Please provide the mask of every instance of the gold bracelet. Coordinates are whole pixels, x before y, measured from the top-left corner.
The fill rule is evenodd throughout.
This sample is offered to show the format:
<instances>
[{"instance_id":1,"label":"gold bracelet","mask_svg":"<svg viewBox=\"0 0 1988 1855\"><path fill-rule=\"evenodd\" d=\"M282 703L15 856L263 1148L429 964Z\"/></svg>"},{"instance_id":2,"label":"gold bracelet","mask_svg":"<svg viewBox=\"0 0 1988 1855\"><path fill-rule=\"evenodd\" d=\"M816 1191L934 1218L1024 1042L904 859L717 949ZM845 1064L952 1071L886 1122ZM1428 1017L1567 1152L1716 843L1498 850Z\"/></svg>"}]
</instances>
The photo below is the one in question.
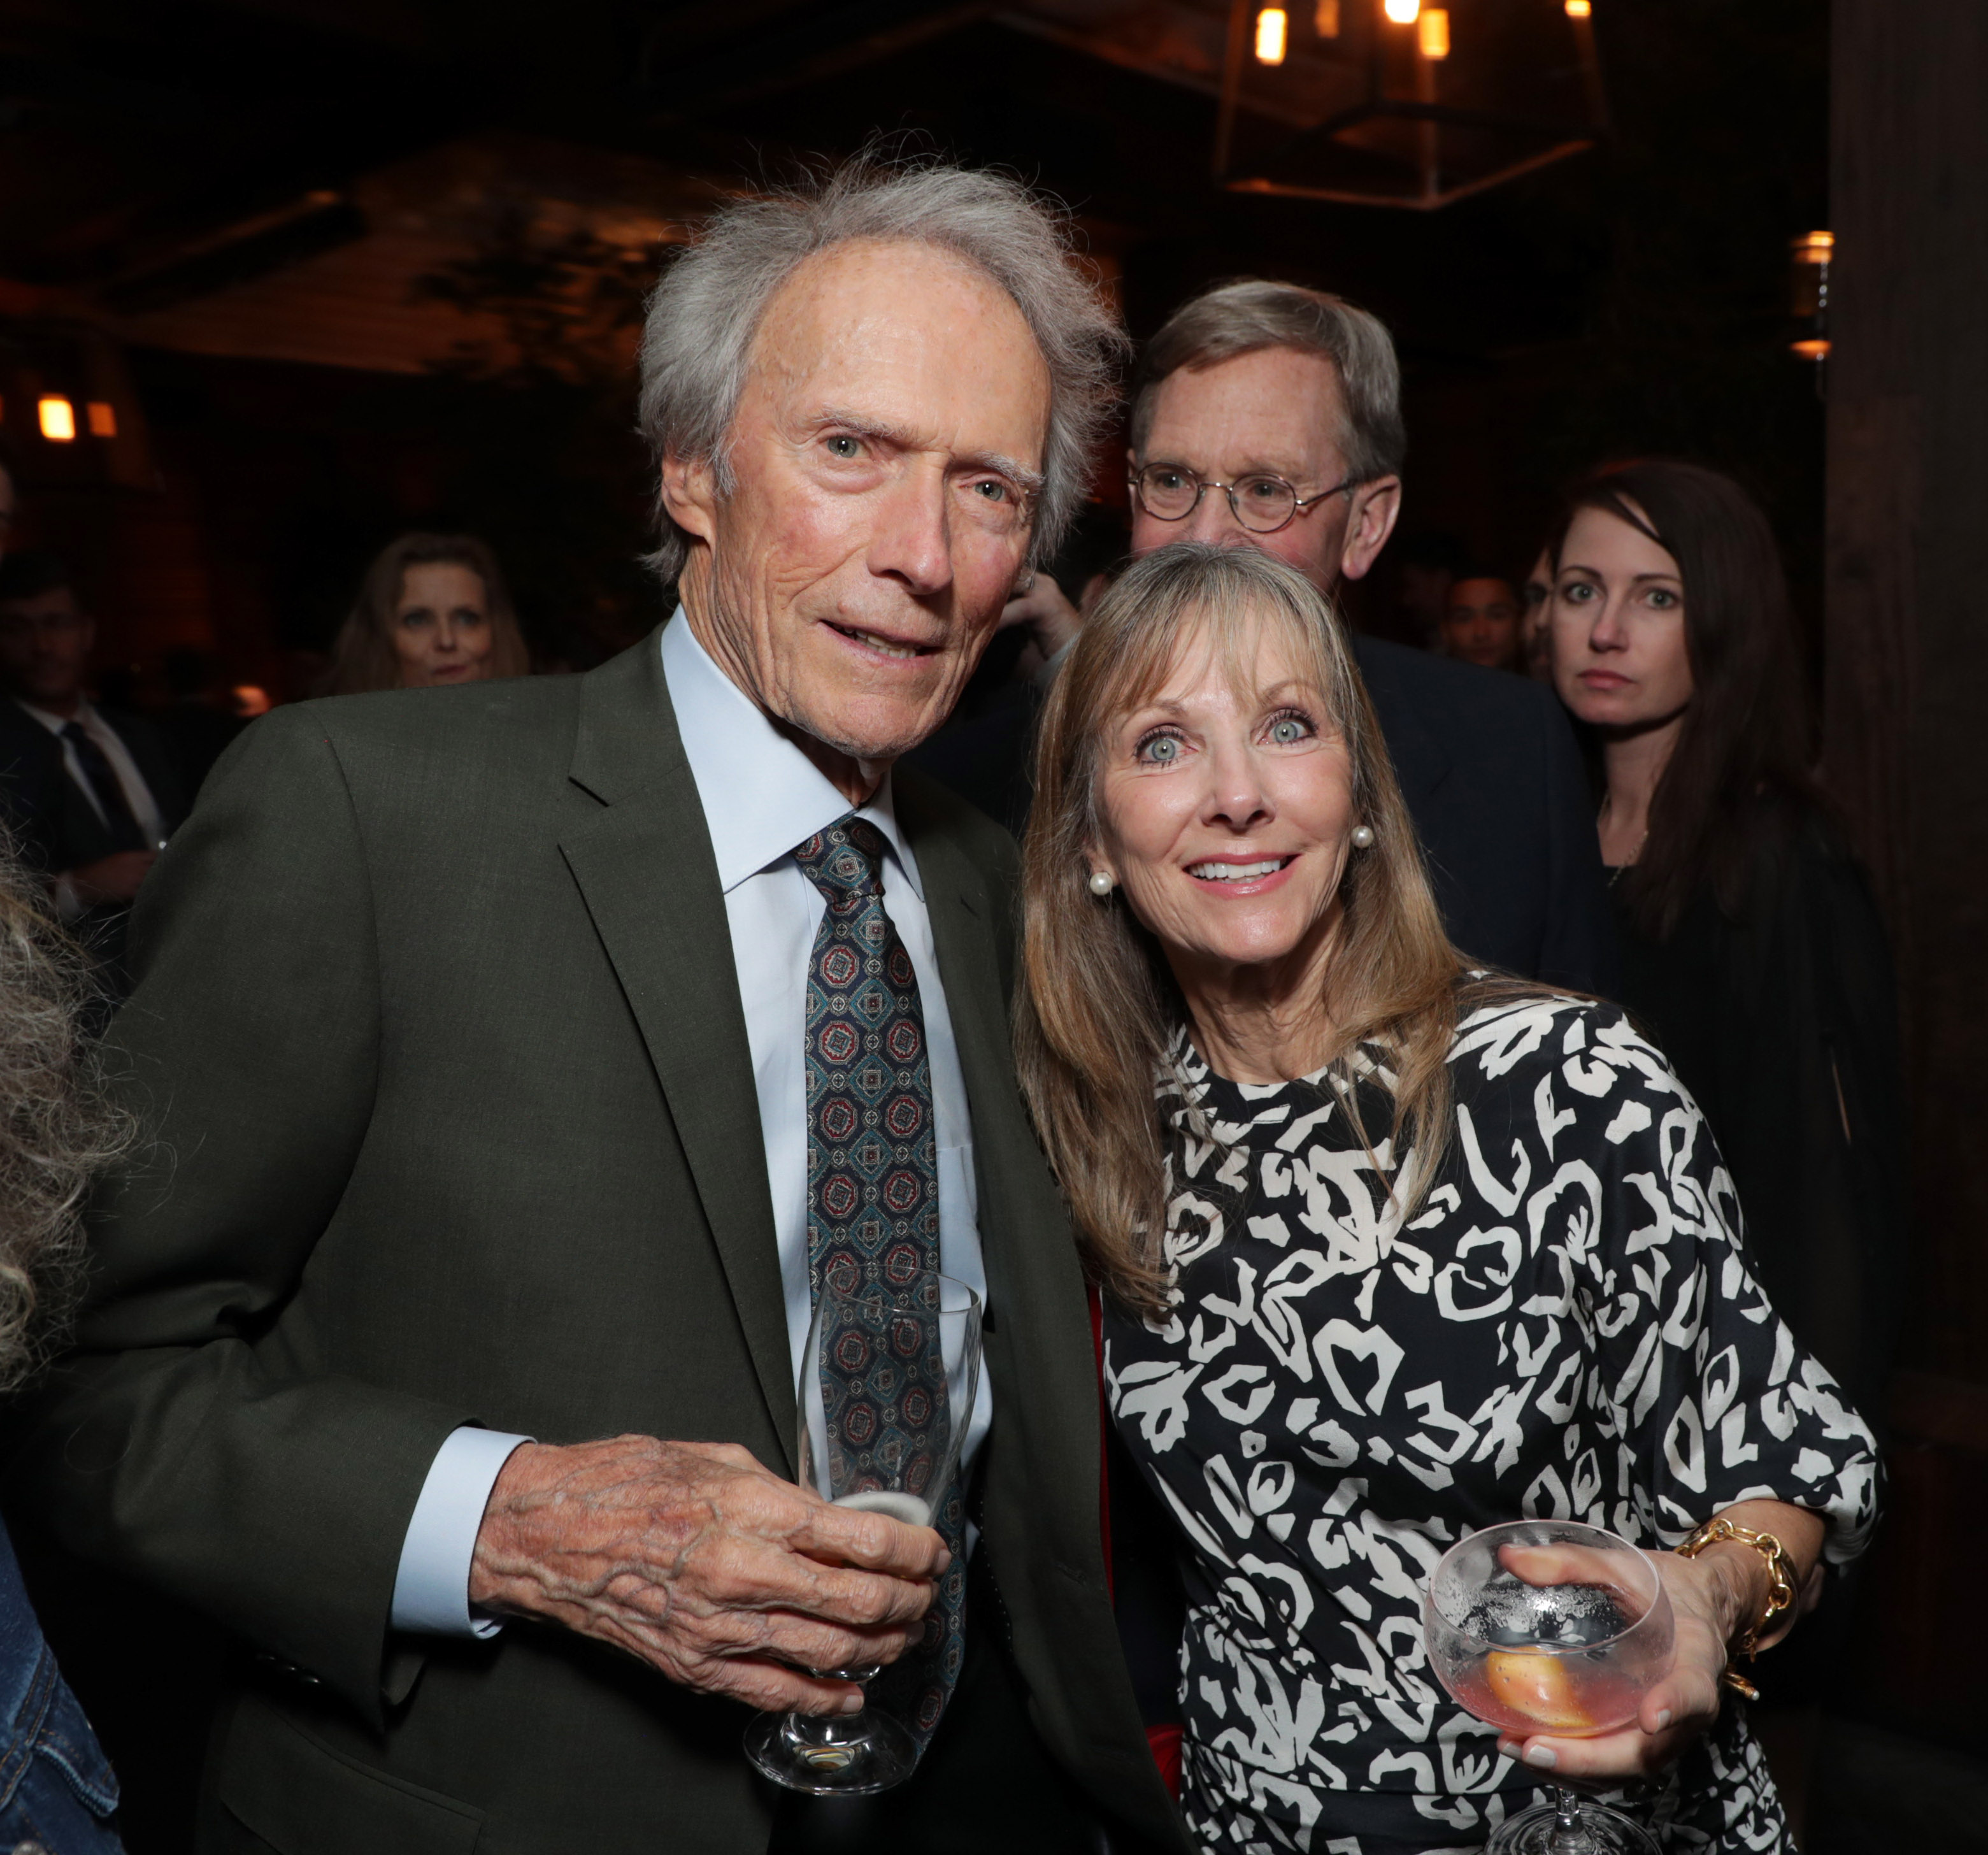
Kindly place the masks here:
<instances>
[{"instance_id":1,"label":"gold bracelet","mask_svg":"<svg viewBox=\"0 0 1988 1855\"><path fill-rule=\"evenodd\" d=\"M1753 1548L1766 1561L1772 1580L1767 1605L1761 1615L1732 1647L1750 1661L1756 1657L1760 1636L1773 1619L1793 1606L1797 1594L1793 1567L1781 1541L1772 1533L1754 1530L1720 1517L1701 1525L1675 1549L1682 1556L1693 1559L1710 1545L1729 1541ZM1753 1684L1729 1664L1723 1674L1724 1682L1751 1700L1760 1698Z\"/></svg>"}]
</instances>

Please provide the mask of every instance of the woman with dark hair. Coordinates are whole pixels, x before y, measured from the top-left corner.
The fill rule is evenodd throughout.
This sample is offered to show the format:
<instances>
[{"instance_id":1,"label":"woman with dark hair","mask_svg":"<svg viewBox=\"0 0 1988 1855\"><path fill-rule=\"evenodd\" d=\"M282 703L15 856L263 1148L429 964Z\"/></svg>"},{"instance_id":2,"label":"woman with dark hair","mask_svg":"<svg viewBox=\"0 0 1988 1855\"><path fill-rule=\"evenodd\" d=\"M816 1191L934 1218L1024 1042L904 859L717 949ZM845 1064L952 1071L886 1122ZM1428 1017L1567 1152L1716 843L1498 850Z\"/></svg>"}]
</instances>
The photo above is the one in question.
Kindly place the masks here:
<instances>
[{"instance_id":1,"label":"woman with dark hair","mask_svg":"<svg viewBox=\"0 0 1988 1855\"><path fill-rule=\"evenodd\" d=\"M1668 1054L1712 1126L1748 1215L1749 1245L1763 1285L1795 1332L1867 1409L1878 1409L1895 1342L1901 1300L1903 1156L1893 976L1883 931L1863 876L1835 828L1811 773L1809 706L1782 566L1765 516L1737 483L1710 469L1653 459L1599 473L1575 490L1553 545L1552 646L1557 692L1598 741L1605 787L1598 824L1621 929L1624 1000Z\"/></svg>"},{"instance_id":2,"label":"woman with dark hair","mask_svg":"<svg viewBox=\"0 0 1988 1855\"><path fill-rule=\"evenodd\" d=\"M81 1202L93 1177L124 1146L126 1125L90 1086L81 1010L90 982L86 960L50 916L43 889L0 840L0 1393L16 1390L50 1352L81 1271ZM46 1850L47 1855L117 1855L120 1843L110 1821L118 1803L118 1786L81 1707L63 1678L45 1640L6 1532L0 1528L0 1849Z\"/></svg>"},{"instance_id":3,"label":"woman with dark hair","mask_svg":"<svg viewBox=\"0 0 1988 1855\"><path fill-rule=\"evenodd\" d=\"M1853 1559L1873 1521L1877 1468L1871 1437L1825 1372L1792 1340L1750 1277L1730 1180L1689 1093L1618 1007L1472 969L1445 936L1407 811L1341 624L1311 581L1261 550L1186 543L1135 560L1087 619L1043 711L1023 865L1024 944L1016 1021L1017 1072L1100 1291L1104 1390L1117 1437L1166 1515L1188 1601L1178 1652L1184 1811L1197 1848L1394 1855L1474 1847L1557 1780L1651 1786L1646 1809L1667 1850L1784 1855L1793 1846L1743 1710L1720 1704L1729 1658L1782 1635L1820 1562ZM1627 1728L1592 1736L1498 1734L1439 1687L1424 1652L1421 1589L1447 1547L1480 1526L1543 1515L1613 1529L1651 1552L1679 1620L1676 1661Z\"/></svg>"},{"instance_id":4,"label":"woman with dark hair","mask_svg":"<svg viewBox=\"0 0 1988 1855\"><path fill-rule=\"evenodd\" d=\"M401 536L382 550L367 570L357 601L337 636L328 692L336 695L403 688L419 688L523 675L529 670L528 652L497 563L488 545L475 537L415 533Z\"/></svg>"}]
</instances>

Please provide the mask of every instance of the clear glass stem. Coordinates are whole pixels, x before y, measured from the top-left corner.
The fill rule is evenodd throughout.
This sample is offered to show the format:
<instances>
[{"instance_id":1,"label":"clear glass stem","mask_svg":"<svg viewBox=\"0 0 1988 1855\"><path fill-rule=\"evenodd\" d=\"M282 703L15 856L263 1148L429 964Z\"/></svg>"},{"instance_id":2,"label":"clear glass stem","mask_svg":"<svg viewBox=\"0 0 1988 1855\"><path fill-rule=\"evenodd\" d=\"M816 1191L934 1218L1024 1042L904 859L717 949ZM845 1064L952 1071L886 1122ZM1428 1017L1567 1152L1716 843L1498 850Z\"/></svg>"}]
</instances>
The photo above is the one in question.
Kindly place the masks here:
<instances>
[{"instance_id":1,"label":"clear glass stem","mask_svg":"<svg viewBox=\"0 0 1988 1855\"><path fill-rule=\"evenodd\" d=\"M1556 1784L1553 1786L1554 1819L1550 1846L1552 1855L1591 1855L1594 1845L1586 1833L1580 1819L1580 1802L1577 1793L1565 1786Z\"/></svg>"}]
</instances>

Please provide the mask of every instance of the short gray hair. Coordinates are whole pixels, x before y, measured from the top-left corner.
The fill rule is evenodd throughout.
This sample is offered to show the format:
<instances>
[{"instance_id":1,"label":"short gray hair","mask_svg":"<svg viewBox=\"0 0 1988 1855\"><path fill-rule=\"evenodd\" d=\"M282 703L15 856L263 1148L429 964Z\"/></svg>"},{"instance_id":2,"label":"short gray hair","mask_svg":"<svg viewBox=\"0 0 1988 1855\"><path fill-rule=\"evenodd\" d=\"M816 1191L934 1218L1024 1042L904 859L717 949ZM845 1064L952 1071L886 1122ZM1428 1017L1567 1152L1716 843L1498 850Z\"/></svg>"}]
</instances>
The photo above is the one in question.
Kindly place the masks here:
<instances>
[{"instance_id":1,"label":"short gray hair","mask_svg":"<svg viewBox=\"0 0 1988 1855\"><path fill-rule=\"evenodd\" d=\"M1142 459L1160 384L1180 368L1202 369L1253 352L1280 347L1322 356L1333 361L1341 384L1344 421L1337 440L1347 469L1357 481L1368 482L1400 472L1406 450L1398 361L1388 330L1377 317L1334 295L1279 281L1246 278L1212 288L1178 308L1148 344L1141 362L1131 418L1134 454Z\"/></svg>"},{"instance_id":2,"label":"short gray hair","mask_svg":"<svg viewBox=\"0 0 1988 1855\"><path fill-rule=\"evenodd\" d=\"M641 351L640 429L659 465L667 455L715 464L721 494L733 489L726 445L759 325L773 296L803 261L843 242L860 240L931 245L977 268L1010 296L1030 327L1050 376L1050 411L1041 489L1033 518L1030 559L1038 562L1051 554L1083 501L1104 422L1115 402L1117 369L1128 346L1114 318L1076 262L1067 216L1011 178L936 161L891 162L864 154L789 188L722 208L665 272L649 302ZM688 537L664 511L661 542L648 562L665 581L675 578L687 558Z\"/></svg>"}]
</instances>

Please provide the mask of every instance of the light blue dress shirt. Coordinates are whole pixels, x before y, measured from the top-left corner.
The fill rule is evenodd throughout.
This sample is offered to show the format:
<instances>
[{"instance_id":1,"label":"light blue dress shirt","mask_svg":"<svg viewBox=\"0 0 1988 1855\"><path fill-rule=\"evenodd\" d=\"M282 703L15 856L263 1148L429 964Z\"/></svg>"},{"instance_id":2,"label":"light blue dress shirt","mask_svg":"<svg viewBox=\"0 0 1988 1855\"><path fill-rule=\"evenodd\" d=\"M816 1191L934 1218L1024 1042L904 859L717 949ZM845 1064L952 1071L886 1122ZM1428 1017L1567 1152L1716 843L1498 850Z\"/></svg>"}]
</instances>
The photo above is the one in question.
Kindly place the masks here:
<instances>
[{"instance_id":1,"label":"light blue dress shirt","mask_svg":"<svg viewBox=\"0 0 1988 1855\"><path fill-rule=\"evenodd\" d=\"M756 1085L796 1385L811 1317L806 1207L807 1139L803 1041L807 973L824 901L789 855L794 847L850 813L849 801L708 656L680 608L661 635L664 675L718 866ZM898 831L888 775L860 814L875 824L889 848L882 877L885 905L915 967L925 1017L938 1144L942 1272L985 1294L968 1102L915 859ZM433 1633L490 1634L499 1624L472 1615L467 1595L475 1542L495 1479L522 1435L464 1427L445 1440L428 1474L403 1544L391 1612L395 1628ZM984 1439L992 1417L992 1390L983 1370L965 1450L969 1460Z\"/></svg>"}]
</instances>

